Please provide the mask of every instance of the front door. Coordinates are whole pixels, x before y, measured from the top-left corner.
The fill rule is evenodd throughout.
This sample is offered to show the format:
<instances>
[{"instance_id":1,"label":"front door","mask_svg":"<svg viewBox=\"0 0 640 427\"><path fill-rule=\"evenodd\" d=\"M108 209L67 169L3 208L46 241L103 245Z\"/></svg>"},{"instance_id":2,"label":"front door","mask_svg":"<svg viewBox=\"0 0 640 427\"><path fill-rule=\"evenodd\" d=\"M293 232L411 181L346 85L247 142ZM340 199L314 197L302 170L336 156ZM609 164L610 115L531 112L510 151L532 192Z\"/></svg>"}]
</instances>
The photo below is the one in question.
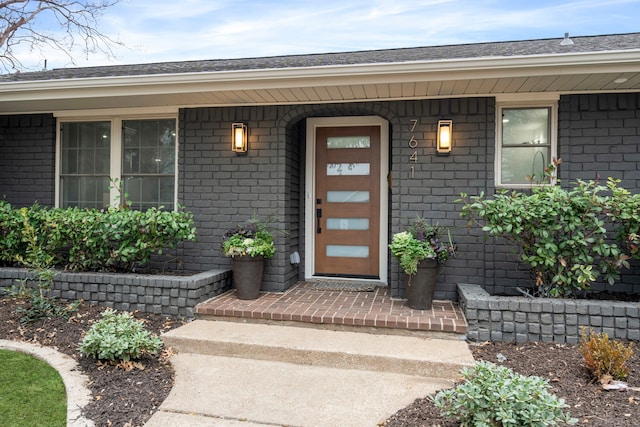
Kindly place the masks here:
<instances>
[{"instance_id":1,"label":"front door","mask_svg":"<svg viewBox=\"0 0 640 427\"><path fill-rule=\"evenodd\" d=\"M315 256L314 275L374 279L380 279L380 254L381 136L381 126L331 126L315 128L315 177L314 224L313 229L315 244L314 250Z\"/></svg>"}]
</instances>

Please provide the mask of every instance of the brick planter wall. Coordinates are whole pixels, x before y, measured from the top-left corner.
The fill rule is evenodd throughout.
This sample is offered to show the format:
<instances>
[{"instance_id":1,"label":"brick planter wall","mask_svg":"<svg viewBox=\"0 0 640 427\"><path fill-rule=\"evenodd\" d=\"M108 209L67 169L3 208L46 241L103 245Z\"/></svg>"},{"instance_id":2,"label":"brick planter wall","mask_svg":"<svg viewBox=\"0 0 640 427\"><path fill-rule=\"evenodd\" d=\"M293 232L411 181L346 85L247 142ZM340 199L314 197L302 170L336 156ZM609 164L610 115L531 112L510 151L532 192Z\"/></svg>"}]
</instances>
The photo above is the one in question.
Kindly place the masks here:
<instances>
[{"instance_id":1,"label":"brick planter wall","mask_svg":"<svg viewBox=\"0 0 640 427\"><path fill-rule=\"evenodd\" d=\"M640 340L640 304L636 302L626 302L545 298L536 298L492 296L479 285L458 284L459 301L468 323L467 337L471 341L496 341L515 342L542 341L574 344L580 341L581 327L591 328L595 332L605 332L613 339Z\"/></svg>"},{"instance_id":2,"label":"brick planter wall","mask_svg":"<svg viewBox=\"0 0 640 427\"><path fill-rule=\"evenodd\" d=\"M86 302L122 310L132 311L139 310L144 312L168 315L192 317L195 304L220 294L231 288L231 270L212 270L188 276L99 273L81 273L57 272L52 285L52 296L69 300L82 300ZM33 274L24 269L14 268L1 268L0 273L0 288L6 288L17 284L21 280L33 278Z\"/></svg>"}]
</instances>

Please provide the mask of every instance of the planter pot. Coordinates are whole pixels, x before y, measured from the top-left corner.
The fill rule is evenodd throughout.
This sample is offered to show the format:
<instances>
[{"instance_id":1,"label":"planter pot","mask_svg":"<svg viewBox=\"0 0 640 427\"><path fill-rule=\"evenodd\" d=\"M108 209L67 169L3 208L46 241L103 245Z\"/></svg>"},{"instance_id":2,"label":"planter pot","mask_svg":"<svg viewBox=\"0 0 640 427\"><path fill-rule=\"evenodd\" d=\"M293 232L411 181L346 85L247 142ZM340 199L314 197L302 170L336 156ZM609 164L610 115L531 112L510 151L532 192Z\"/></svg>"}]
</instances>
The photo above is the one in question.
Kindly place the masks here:
<instances>
[{"instance_id":1,"label":"planter pot","mask_svg":"<svg viewBox=\"0 0 640 427\"><path fill-rule=\"evenodd\" d=\"M407 305L411 308L416 309L427 310L431 309L435 290L437 277L439 268L436 260L430 259L424 259L418 266L416 275L410 276L407 275L407 284L406 289Z\"/></svg>"},{"instance_id":2,"label":"planter pot","mask_svg":"<svg viewBox=\"0 0 640 427\"><path fill-rule=\"evenodd\" d=\"M264 265L264 257L260 256L252 257L250 256L232 257L233 282L237 290L237 298L244 300L249 300L258 298L262 280Z\"/></svg>"}]
</instances>

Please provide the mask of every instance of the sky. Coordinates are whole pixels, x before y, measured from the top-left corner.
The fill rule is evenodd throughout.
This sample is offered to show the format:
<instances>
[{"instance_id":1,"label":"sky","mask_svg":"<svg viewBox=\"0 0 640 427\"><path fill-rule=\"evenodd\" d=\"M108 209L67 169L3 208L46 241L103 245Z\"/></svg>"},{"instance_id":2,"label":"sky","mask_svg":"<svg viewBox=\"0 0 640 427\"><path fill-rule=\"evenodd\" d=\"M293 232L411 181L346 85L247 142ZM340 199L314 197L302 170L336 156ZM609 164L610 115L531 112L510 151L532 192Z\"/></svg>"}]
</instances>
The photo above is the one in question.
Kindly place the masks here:
<instances>
[{"instance_id":1,"label":"sky","mask_svg":"<svg viewBox=\"0 0 640 427\"><path fill-rule=\"evenodd\" d=\"M114 47L114 59L98 53L85 58L80 52L75 54L75 65L64 54L53 51L23 51L20 57L29 70L42 69L46 58L48 68L145 63L192 60L238 58L364 50L547 38L562 38L566 31L572 36L640 32L640 0L509 0L259 0L121 0L118 4L108 9L99 20L99 29L108 36L123 43L127 47Z\"/></svg>"}]
</instances>

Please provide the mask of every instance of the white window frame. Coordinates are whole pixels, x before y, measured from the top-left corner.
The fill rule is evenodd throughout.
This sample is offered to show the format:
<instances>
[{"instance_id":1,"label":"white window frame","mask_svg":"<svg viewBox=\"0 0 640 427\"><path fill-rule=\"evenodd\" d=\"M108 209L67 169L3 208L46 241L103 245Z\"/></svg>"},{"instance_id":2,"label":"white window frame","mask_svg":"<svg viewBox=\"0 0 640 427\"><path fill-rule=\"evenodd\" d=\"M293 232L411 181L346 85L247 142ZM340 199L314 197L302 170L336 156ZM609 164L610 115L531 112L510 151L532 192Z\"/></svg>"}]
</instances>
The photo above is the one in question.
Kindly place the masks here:
<instances>
[{"instance_id":1,"label":"white window frame","mask_svg":"<svg viewBox=\"0 0 640 427\"><path fill-rule=\"evenodd\" d=\"M519 101L510 99L506 100L496 99L496 135L495 148L494 171L494 182L496 188L511 188L515 189L524 188L530 188L538 184L534 182L528 183L506 184L502 182L502 117L504 109L510 109L545 108L549 108L550 116L549 118L550 122L549 136L550 144L550 158L548 162L550 164L552 160L557 158L558 122L558 103L559 97L556 95L548 99L526 100Z\"/></svg>"},{"instance_id":2,"label":"white window frame","mask_svg":"<svg viewBox=\"0 0 640 427\"><path fill-rule=\"evenodd\" d=\"M61 123L69 123L94 122L99 121L111 123L110 172L111 179L122 180L122 121L136 120L171 119L175 120L176 125L175 148L174 189L174 210L178 209L178 179L179 127L177 111L171 110L164 114L160 111L153 114L145 114L133 109L129 114L113 115L114 110L106 110L101 115L90 115L86 112L71 112L53 113L57 119L56 128L55 178L55 207L61 207L60 192L61 154ZM117 207L119 203L119 191L115 188L110 188L110 206Z\"/></svg>"}]
</instances>

